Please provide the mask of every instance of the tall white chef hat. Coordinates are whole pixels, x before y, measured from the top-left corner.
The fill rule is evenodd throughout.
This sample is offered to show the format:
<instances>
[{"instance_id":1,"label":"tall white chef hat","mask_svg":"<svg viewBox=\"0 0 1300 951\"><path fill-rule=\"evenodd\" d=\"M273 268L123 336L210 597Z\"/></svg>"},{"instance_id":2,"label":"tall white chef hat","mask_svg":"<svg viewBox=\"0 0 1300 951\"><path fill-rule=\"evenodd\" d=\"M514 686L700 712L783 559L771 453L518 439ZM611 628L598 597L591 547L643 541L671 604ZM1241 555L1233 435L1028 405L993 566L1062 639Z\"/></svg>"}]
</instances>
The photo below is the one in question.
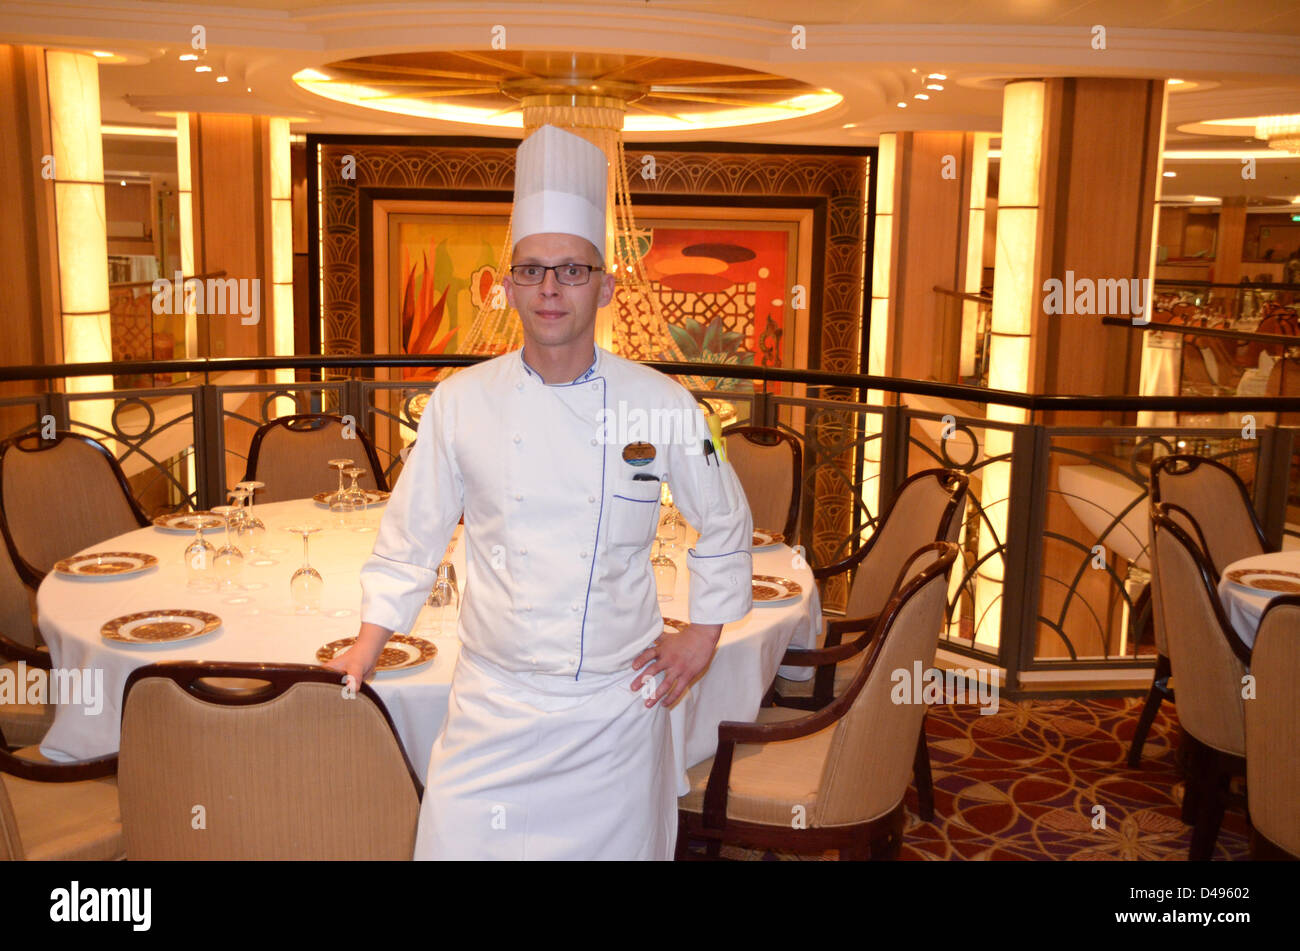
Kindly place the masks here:
<instances>
[{"instance_id":1,"label":"tall white chef hat","mask_svg":"<svg viewBox=\"0 0 1300 951\"><path fill-rule=\"evenodd\" d=\"M544 125L531 134L517 149L516 158L512 240L516 242L530 235L540 233L559 233L576 235L590 241L603 257L606 250L606 211L608 163L602 150L585 139L550 125Z\"/></svg>"}]
</instances>

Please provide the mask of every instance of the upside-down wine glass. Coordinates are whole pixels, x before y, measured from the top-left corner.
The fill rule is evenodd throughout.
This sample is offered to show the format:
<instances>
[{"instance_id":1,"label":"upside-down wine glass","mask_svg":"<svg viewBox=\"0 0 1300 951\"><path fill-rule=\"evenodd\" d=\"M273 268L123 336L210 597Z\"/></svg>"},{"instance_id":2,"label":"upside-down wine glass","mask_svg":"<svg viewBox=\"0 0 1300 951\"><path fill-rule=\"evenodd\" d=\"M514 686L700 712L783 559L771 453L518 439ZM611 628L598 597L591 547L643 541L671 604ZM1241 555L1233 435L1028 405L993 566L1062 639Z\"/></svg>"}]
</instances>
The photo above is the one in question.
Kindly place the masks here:
<instances>
[{"instance_id":1,"label":"upside-down wine glass","mask_svg":"<svg viewBox=\"0 0 1300 951\"><path fill-rule=\"evenodd\" d=\"M204 538L203 531L205 519L203 515L197 515L193 520L195 531L195 537L187 546L184 553L187 568L188 586L192 588L206 588L211 586L212 580L211 572L214 565L215 547Z\"/></svg>"},{"instance_id":2,"label":"upside-down wine glass","mask_svg":"<svg viewBox=\"0 0 1300 951\"><path fill-rule=\"evenodd\" d=\"M256 490L265 487L265 483L260 481L248 480L237 483L236 488L247 491L247 502L243 513L241 529L243 535L247 538L249 552L258 555L265 540L267 530L265 525L256 515L254 511L254 498Z\"/></svg>"},{"instance_id":3,"label":"upside-down wine glass","mask_svg":"<svg viewBox=\"0 0 1300 951\"><path fill-rule=\"evenodd\" d=\"M656 539L656 553L651 559L657 592L658 601L666 601L673 600L674 595L677 569L675 564L671 558L663 554L663 542Z\"/></svg>"},{"instance_id":4,"label":"upside-down wine glass","mask_svg":"<svg viewBox=\"0 0 1300 951\"><path fill-rule=\"evenodd\" d=\"M367 513L369 500L366 493L358 484L358 479L365 474L367 470L354 466L344 470L344 474L351 478L351 483L345 494L351 503L355 512L358 513L354 520L356 524L354 530L358 532L369 532L374 530Z\"/></svg>"},{"instance_id":5,"label":"upside-down wine glass","mask_svg":"<svg viewBox=\"0 0 1300 951\"><path fill-rule=\"evenodd\" d=\"M238 506L229 505L215 507L211 510L213 514L223 518L225 522L225 542L215 553L214 564L221 591L228 593L234 588L234 579L242 570L244 559L243 553L231 541L232 522L237 518L240 510Z\"/></svg>"},{"instance_id":6,"label":"upside-down wine glass","mask_svg":"<svg viewBox=\"0 0 1300 951\"><path fill-rule=\"evenodd\" d=\"M292 574L290 585L290 591L295 607L296 613L303 614L315 613L320 607L324 584L322 576L309 563L309 536L321 530L318 525L299 525L287 530L302 536L303 542L303 565Z\"/></svg>"},{"instance_id":7,"label":"upside-down wine glass","mask_svg":"<svg viewBox=\"0 0 1300 951\"><path fill-rule=\"evenodd\" d=\"M349 458L337 458L328 460L327 465L337 470L338 474L338 487L335 497L341 497L345 490L343 482L344 472L345 468L354 464L354 460Z\"/></svg>"}]
</instances>

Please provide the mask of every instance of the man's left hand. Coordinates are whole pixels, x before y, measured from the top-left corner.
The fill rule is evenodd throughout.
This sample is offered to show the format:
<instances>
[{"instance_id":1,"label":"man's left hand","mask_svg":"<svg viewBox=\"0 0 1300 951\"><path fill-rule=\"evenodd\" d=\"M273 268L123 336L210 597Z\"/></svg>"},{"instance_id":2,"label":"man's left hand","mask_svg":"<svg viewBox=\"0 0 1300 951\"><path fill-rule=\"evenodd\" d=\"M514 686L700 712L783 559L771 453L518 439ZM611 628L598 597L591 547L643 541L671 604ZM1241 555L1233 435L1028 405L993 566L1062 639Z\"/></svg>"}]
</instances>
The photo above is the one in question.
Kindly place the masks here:
<instances>
[{"instance_id":1,"label":"man's left hand","mask_svg":"<svg viewBox=\"0 0 1300 951\"><path fill-rule=\"evenodd\" d=\"M641 652L633 662L632 669L639 670L654 661L651 667L641 671L631 685L632 691L641 690L644 683L662 671L665 675L655 694L645 701L648 708L663 699L665 706L671 707L692 683L709 665L721 633L722 625L689 624L681 633L664 632L652 646Z\"/></svg>"}]
</instances>

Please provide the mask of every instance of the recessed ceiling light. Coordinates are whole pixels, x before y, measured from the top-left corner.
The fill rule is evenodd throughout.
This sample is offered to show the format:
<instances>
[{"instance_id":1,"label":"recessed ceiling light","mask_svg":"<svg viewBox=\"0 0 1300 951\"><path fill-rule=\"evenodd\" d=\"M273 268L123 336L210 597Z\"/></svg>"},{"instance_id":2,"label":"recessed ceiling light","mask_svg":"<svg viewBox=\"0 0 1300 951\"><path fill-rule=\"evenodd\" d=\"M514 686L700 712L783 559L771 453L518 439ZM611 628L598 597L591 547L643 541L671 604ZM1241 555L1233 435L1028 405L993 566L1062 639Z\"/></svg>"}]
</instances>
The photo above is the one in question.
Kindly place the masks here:
<instances>
[{"instance_id":1,"label":"recessed ceiling light","mask_svg":"<svg viewBox=\"0 0 1300 951\"><path fill-rule=\"evenodd\" d=\"M120 180L120 185L122 186L126 186L127 184L126 180Z\"/></svg>"},{"instance_id":2,"label":"recessed ceiling light","mask_svg":"<svg viewBox=\"0 0 1300 951\"><path fill-rule=\"evenodd\" d=\"M199 73L212 72L212 67L205 65L195 66L195 72Z\"/></svg>"},{"instance_id":3,"label":"recessed ceiling light","mask_svg":"<svg viewBox=\"0 0 1300 951\"><path fill-rule=\"evenodd\" d=\"M114 56L113 52L104 51L100 51L96 50L98 51L93 51L92 55L97 58L108 58Z\"/></svg>"},{"instance_id":4,"label":"recessed ceiling light","mask_svg":"<svg viewBox=\"0 0 1300 951\"><path fill-rule=\"evenodd\" d=\"M947 79L947 75L940 73L932 73L927 76L927 79L936 80L942 81Z\"/></svg>"},{"instance_id":5,"label":"recessed ceiling light","mask_svg":"<svg viewBox=\"0 0 1300 951\"><path fill-rule=\"evenodd\" d=\"M251 87L246 87L246 92L250 93L253 91Z\"/></svg>"},{"instance_id":6,"label":"recessed ceiling light","mask_svg":"<svg viewBox=\"0 0 1300 951\"><path fill-rule=\"evenodd\" d=\"M913 98L919 100L927 100L930 98L928 94L924 93L916 93Z\"/></svg>"},{"instance_id":7,"label":"recessed ceiling light","mask_svg":"<svg viewBox=\"0 0 1300 951\"><path fill-rule=\"evenodd\" d=\"M1163 171L1163 177L1168 178L1172 178L1177 176L1177 173L1173 171Z\"/></svg>"},{"instance_id":8,"label":"recessed ceiling light","mask_svg":"<svg viewBox=\"0 0 1300 951\"><path fill-rule=\"evenodd\" d=\"M904 101L900 101L896 103L898 108L907 108L908 103Z\"/></svg>"},{"instance_id":9,"label":"recessed ceiling light","mask_svg":"<svg viewBox=\"0 0 1300 951\"><path fill-rule=\"evenodd\" d=\"M194 61L198 59L198 55L193 53L186 53L179 56L179 61Z\"/></svg>"},{"instance_id":10,"label":"recessed ceiling light","mask_svg":"<svg viewBox=\"0 0 1300 951\"><path fill-rule=\"evenodd\" d=\"M225 83L229 81L228 77L223 75L219 75L221 76L216 77L216 82L221 83Z\"/></svg>"},{"instance_id":11,"label":"recessed ceiling light","mask_svg":"<svg viewBox=\"0 0 1300 951\"><path fill-rule=\"evenodd\" d=\"M911 73L918 73L918 69L916 68L912 68L911 71Z\"/></svg>"},{"instance_id":12,"label":"recessed ceiling light","mask_svg":"<svg viewBox=\"0 0 1300 951\"><path fill-rule=\"evenodd\" d=\"M938 91L942 91L944 87L941 83L927 83L926 88L930 90Z\"/></svg>"},{"instance_id":13,"label":"recessed ceiling light","mask_svg":"<svg viewBox=\"0 0 1300 951\"><path fill-rule=\"evenodd\" d=\"M847 123L842 125L842 129L849 129L857 127L858 123Z\"/></svg>"}]
</instances>

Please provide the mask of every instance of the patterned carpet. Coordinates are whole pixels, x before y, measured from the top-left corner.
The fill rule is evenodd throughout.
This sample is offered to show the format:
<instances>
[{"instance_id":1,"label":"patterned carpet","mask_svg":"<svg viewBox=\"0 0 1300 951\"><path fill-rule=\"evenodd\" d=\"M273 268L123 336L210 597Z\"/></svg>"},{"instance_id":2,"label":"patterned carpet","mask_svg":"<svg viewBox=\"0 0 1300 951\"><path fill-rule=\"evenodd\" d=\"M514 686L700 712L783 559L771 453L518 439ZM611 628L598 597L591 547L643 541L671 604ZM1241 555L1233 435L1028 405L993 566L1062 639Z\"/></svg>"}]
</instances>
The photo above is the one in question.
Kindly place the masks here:
<instances>
[{"instance_id":1,"label":"patterned carpet","mask_svg":"<svg viewBox=\"0 0 1300 951\"><path fill-rule=\"evenodd\" d=\"M1186 860L1192 830L1180 820L1183 786L1174 755L1179 733L1173 705L1165 702L1151 730L1139 769L1129 769L1125 758L1143 700L1127 699L1001 701L997 715L981 716L977 706L932 706L927 722L935 789L935 820L928 823L917 817L915 788L909 788L902 860ZM1241 860L1250 857L1247 824L1242 809L1228 809L1216 845L1215 860ZM836 858L836 852L805 856L724 848L723 857L762 860Z\"/></svg>"}]
</instances>

